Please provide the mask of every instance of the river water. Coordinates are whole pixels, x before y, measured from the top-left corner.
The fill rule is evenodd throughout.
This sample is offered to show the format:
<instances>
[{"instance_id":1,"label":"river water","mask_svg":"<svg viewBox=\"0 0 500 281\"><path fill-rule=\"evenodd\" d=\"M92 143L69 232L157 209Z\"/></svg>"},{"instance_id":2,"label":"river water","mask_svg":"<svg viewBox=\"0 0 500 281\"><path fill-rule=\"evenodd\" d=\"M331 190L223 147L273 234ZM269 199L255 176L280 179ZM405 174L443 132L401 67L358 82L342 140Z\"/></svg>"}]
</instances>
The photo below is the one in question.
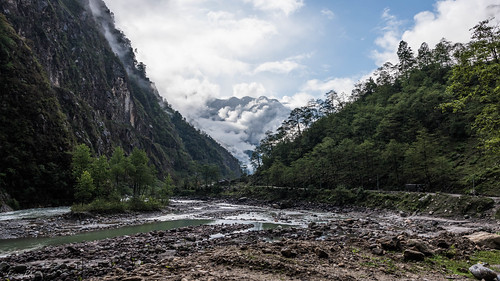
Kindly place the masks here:
<instances>
[{"instance_id":1,"label":"river water","mask_svg":"<svg viewBox=\"0 0 500 281\"><path fill-rule=\"evenodd\" d=\"M302 211L283 211L270 208L222 203L213 203L205 201L187 200L172 200L171 207L180 211L162 215L156 215L145 218L144 224L132 226L123 226L111 229L104 229L74 234L74 235L50 237L33 237L13 239L0 239L0 256L4 256L18 252L40 248L46 246L98 240L158 230L165 230L189 226L195 226L207 224L253 224L249 231L256 230L270 229L278 227L303 226L312 221L325 221L331 219L332 214ZM71 211L69 207L60 207L56 208L44 208L24 210L4 213L0 213L0 221L16 221L23 222L36 219L43 221L47 217L62 215Z\"/></svg>"}]
</instances>

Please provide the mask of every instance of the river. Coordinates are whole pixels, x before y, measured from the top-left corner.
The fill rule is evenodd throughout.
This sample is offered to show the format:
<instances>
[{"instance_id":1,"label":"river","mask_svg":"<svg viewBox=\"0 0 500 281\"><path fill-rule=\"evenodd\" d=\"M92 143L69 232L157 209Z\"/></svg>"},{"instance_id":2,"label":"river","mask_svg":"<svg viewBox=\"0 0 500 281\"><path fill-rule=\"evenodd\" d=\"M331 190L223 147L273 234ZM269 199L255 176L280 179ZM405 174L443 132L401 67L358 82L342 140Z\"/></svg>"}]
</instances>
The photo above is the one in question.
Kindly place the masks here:
<instances>
[{"instance_id":1,"label":"river","mask_svg":"<svg viewBox=\"0 0 500 281\"><path fill-rule=\"evenodd\" d=\"M118 225L116 221L112 222L107 221L101 223L80 221L72 222L64 220L60 216L70 212L70 207L46 208L30 209L4 213L0 213L0 223L8 223L15 226L31 228L37 233L36 227L57 220L56 227L73 229L73 233L69 235L50 237L39 236L0 240L0 256L5 256L14 253L40 248L46 246L98 240L158 230L165 230L189 226L194 226L206 224L252 224L248 231L270 229L278 227L303 226L312 221L325 221L333 218L333 214L304 211L284 211L266 207L221 203L193 200L172 200L170 207L175 211L163 214L154 214L144 217L138 225Z\"/></svg>"}]
</instances>

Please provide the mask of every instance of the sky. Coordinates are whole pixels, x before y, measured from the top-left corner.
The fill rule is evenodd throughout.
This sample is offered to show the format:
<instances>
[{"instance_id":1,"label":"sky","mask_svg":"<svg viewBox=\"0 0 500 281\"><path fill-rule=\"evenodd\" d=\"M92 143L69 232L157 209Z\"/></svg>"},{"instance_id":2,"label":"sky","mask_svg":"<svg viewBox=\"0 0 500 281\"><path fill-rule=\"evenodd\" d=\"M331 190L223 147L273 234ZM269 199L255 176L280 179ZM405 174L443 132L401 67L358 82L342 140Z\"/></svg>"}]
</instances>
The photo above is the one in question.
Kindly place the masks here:
<instances>
[{"instance_id":1,"label":"sky","mask_svg":"<svg viewBox=\"0 0 500 281\"><path fill-rule=\"evenodd\" d=\"M387 61L397 62L396 51L400 40L406 40L415 53L422 42L427 42L431 48L443 38L453 42L468 42L470 38L470 29L481 20L496 16L495 23L500 21L500 0L271 0L103 0L114 14L117 27L122 30L131 41L138 60L145 63L148 76L153 80L161 95L177 110L196 125L204 123L207 127L201 129L215 135L215 139L226 145L235 145L224 143L224 133L204 122L197 122L206 110L208 102L217 98L265 96L276 99L289 108L303 106L311 99L323 98L325 93L332 90L349 95L356 81L367 77L377 68ZM269 128L275 128L281 121L269 122ZM241 121L233 126L245 130L244 125Z\"/></svg>"}]
</instances>

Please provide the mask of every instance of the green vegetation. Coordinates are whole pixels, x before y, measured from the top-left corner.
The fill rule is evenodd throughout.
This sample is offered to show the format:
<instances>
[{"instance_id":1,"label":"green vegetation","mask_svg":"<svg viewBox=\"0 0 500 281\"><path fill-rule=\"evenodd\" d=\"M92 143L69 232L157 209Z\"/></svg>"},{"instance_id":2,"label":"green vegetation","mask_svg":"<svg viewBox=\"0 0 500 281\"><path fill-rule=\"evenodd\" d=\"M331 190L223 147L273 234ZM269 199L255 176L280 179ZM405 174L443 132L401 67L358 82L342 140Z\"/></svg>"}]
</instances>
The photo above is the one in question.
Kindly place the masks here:
<instances>
[{"instance_id":1,"label":"green vegetation","mask_svg":"<svg viewBox=\"0 0 500 281\"><path fill-rule=\"evenodd\" d=\"M451 195L444 193L437 193L433 194L420 192L410 192L367 190L360 188L351 189L344 186L339 186L333 189L303 188L290 188L267 186L245 186L232 189L227 189L219 195L234 197L238 198L243 197L247 197L270 202L276 202L280 203L282 207L288 207L293 202L301 201L306 202L323 203L340 206L346 206L346 205L402 211L408 213L432 213L439 216L448 217L464 216L479 217L487 216L498 219L498 210L495 215L495 204L494 200L488 197L464 195L458 196Z\"/></svg>"},{"instance_id":2,"label":"green vegetation","mask_svg":"<svg viewBox=\"0 0 500 281\"><path fill-rule=\"evenodd\" d=\"M500 64L497 56L500 46L500 29L489 25L487 20L473 28L473 40L468 44L453 44L443 39L432 51L424 42L415 55L406 42L402 41L398 51L399 63L395 65L387 63L366 81L357 85L353 92L352 100L347 101L334 91L327 93L325 100L310 101L309 105L292 111L289 117L275 133L270 132L255 150L252 160L256 171L252 178L254 185L277 186L283 192L301 193L305 190L318 195L321 200L328 197L336 203L350 203L349 190L356 193L358 189L424 191L481 194L499 196L500 154L498 148L500 89ZM365 196L382 196L369 201L379 202L393 201L390 194L373 195L368 192ZM478 211L492 207L490 202L484 202L485 206L474 206Z\"/></svg>"},{"instance_id":3,"label":"green vegetation","mask_svg":"<svg viewBox=\"0 0 500 281\"><path fill-rule=\"evenodd\" d=\"M158 210L168 202L174 188L172 179L169 174L162 182L157 177L155 167L149 163L149 159L144 151L135 148L129 156L125 156L122 148L116 147L110 161L104 156L93 157L88 146L81 144L76 147L72 154L72 172L77 182L75 190L75 199L79 204L73 205L72 211L77 212L86 211L104 213L123 212L127 210L144 211Z\"/></svg>"},{"instance_id":4,"label":"green vegetation","mask_svg":"<svg viewBox=\"0 0 500 281\"><path fill-rule=\"evenodd\" d=\"M466 276L471 278L475 277L469 272L468 268L474 264L481 262L490 264L494 265L496 264L500 264L500 250L489 250L487 251L476 251L468 260L462 259L456 259L451 255L436 255L430 258L426 259L427 263L434 268L436 267L442 268L446 270L451 273Z\"/></svg>"},{"instance_id":5,"label":"green vegetation","mask_svg":"<svg viewBox=\"0 0 500 281\"><path fill-rule=\"evenodd\" d=\"M0 193L5 192L12 198L11 202L6 202L12 207L17 208L32 205L61 204L66 203L71 200L73 191L69 185L70 175L68 169L70 159L67 154L73 142L73 137L69 132L59 103L39 62L35 57L30 47L15 32L4 15L0 14L0 149Z\"/></svg>"},{"instance_id":6,"label":"green vegetation","mask_svg":"<svg viewBox=\"0 0 500 281\"><path fill-rule=\"evenodd\" d=\"M110 197L115 192L123 194L130 192L144 193L145 185L138 183L144 180L141 169L123 178L123 168L113 164L121 159L112 159L114 147L122 147L122 154L132 155L134 147L141 148L162 179L168 175L176 185L194 186L200 176L202 165L216 165L220 177L237 177L240 173L238 161L225 149L205 134L192 127L179 113L174 111L166 101L162 100L153 84L146 75L146 65L137 61L130 41L115 27L112 13L99 1L101 13L94 18L85 1L63 0L58 1L46 1L43 6L34 1L28 1L19 6L5 0L0 3L0 10L10 12L0 15L0 150L0 191L10 195L18 207L24 208L37 206L64 205L73 203L75 190L78 186L77 200L85 202L90 184L87 176L81 178L83 171L71 171L71 150L79 143L86 144L100 158L86 168L91 176L95 190L91 192L94 196ZM115 40L113 47L120 49L117 55L103 34L103 30L108 30ZM136 162L144 161L144 155L137 155ZM137 184L130 186L126 180L135 180ZM113 176L111 183L105 180ZM16 31L22 31L21 37Z\"/></svg>"}]
</instances>

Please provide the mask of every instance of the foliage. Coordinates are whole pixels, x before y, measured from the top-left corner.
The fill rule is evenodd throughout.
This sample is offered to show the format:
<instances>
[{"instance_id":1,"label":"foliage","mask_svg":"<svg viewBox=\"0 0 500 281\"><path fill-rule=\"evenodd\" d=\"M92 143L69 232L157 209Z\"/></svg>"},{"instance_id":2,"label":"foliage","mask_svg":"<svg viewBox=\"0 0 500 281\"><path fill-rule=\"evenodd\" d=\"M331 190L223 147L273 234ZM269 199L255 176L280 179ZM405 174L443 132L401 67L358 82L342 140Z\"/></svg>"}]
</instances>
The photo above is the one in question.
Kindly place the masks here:
<instances>
[{"instance_id":1,"label":"foliage","mask_svg":"<svg viewBox=\"0 0 500 281\"><path fill-rule=\"evenodd\" d=\"M88 203L93 197L96 189L94 183L93 179L91 175L87 170L83 171L80 177L78 178L74 196L76 201L79 202L84 203Z\"/></svg>"},{"instance_id":2,"label":"foliage","mask_svg":"<svg viewBox=\"0 0 500 281\"><path fill-rule=\"evenodd\" d=\"M494 146L500 130L498 120L500 79L498 56L498 28L489 26L484 21L474 28L473 41L467 45L453 44L443 39L432 49L423 42L416 57L406 42L401 41L398 51L399 63L395 65L387 63L365 82L359 83L353 91L351 102L332 102L337 94L333 92L327 93L327 101L314 101L303 107L293 111L276 132L268 132L251 157L256 172L252 177L254 184L298 188L335 189L339 187L373 189L400 190L415 188L419 191L468 192L471 188L483 194L498 195L499 158ZM478 150L477 145L482 142L486 150Z\"/></svg>"},{"instance_id":3,"label":"foliage","mask_svg":"<svg viewBox=\"0 0 500 281\"><path fill-rule=\"evenodd\" d=\"M72 164L74 175L81 170L84 170L77 179L77 183L75 191L75 199L81 203L90 203L83 207L76 206L75 210L83 211L81 210L100 212L117 212L125 210L136 210L149 211L158 209L167 203L174 187L171 177L169 175L163 183L156 178L156 170L143 150L134 149L129 156L125 156L123 149L117 147L109 161L106 156L94 157L90 155L90 148L83 144L75 147L72 156L73 162ZM132 197L126 203L118 203L128 196Z\"/></svg>"},{"instance_id":4,"label":"foliage","mask_svg":"<svg viewBox=\"0 0 500 281\"><path fill-rule=\"evenodd\" d=\"M72 202L76 180L83 171L80 167L73 171L70 154L76 143L84 143L100 158L86 169L92 176L99 196L116 197L117 193L131 193L134 189L125 182L130 175L123 170L131 168L125 162L121 168L110 162L113 179L106 181L107 175L98 175L100 171L107 171L103 157L111 158L114 147L121 146L125 154L130 155L134 147L142 148L162 178L169 173L175 182L195 174L199 165L208 164L217 165L224 176L233 177L240 175L238 161L218 143L193 127L163 100L146 74L146 65L137 61L130 41L115 27L113 15L101 0L94 3L102 11L93 15L85 1L63 0L59 1L25 1L21 3L0 0L0 10L9 12L0 15L0 144L0 187L18 201L22 207L68 204ZM144 193L142 187L135 192Z\"/></svg>"},{"instance_id":5,"label":"foliage","mask_svg":"<svg viewBox=\"0 0 500 281\"><path fill-rule=\"evenodd\" d=\"M56 204L65 204L72 200L72 193L70 174L68 170L70 159L66 153L70 148L73 142L73 138L69 132L58 100L54 91L51 87L43 69L25 40L18 36L4 15L0 14L0 149L0 188L6 191L23 208L35 205Z\"/></svg>"},{"instance_id":6,"label":"foliage","mask_svg":"<svg viewBox=\"0 0 500 281\"><path fill-rule=\"evenodd\" d=\"M474 276L469 272L468 268L474 264L481 262L489 264L500 264L500 250L489 250L487 251L477 251L467 260L461 259L457 259L441 255L436 255L430 258L425 261L435 268L437 266L447 270L454 274L463 275L473 278Z\"/></svg>"}]
</instances>

